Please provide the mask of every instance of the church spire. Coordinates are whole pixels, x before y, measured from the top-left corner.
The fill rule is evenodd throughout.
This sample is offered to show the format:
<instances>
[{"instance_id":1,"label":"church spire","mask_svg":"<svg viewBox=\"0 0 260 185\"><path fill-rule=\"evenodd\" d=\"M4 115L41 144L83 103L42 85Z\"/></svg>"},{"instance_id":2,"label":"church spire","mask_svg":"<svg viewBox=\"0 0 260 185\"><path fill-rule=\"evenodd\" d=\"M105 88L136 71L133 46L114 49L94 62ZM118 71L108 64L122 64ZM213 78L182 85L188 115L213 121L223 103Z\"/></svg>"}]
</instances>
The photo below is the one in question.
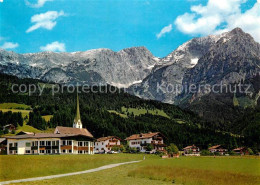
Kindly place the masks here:
<instances>
[{"instance_id":1,"label":"church spire","mask_svg":"<svg viewBox=\"0 0 260 185\"><path fill-rule=\"evenodd\" d=\"M77 94L77 108L75 117L73 125L73 128L82 128L82 125L80 116L79 101L78 92Z\"/></svg>"},{"instance_id":2,"label":"church spire","mask_svg":"<svg viewBox=\"0 0 260 185\"><path fill-rule=\"evenodd\" d=\"M75 116L76 121L80 120L80 112L79 105L79 101L78 92L77 94L77 107L76 118Z\"/></svg>"}]
</instances>

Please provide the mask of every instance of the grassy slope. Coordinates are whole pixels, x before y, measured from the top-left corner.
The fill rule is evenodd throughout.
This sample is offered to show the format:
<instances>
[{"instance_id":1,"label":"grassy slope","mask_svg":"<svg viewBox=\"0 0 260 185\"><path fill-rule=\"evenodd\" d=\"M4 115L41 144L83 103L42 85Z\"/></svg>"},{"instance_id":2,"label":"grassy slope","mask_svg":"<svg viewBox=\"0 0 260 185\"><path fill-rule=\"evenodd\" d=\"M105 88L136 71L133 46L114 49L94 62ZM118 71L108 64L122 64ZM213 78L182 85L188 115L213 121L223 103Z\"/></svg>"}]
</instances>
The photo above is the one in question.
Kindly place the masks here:
<instances>
[{"instance_id":1,"label":"grassy slope","mask_svg":"<svg viewBox=\"0 0 260 185\"><path fill-rule=\"evenodd\" d=\"M31 109L31 106L23 104L13 103L1 103L0 105L0 109L23 109L23 110L27 109Z\"/></svg>"},{"instance_id":2,"label":"grassy slope","mask_svg":"<svg viewBox=\"0 0 260 185\"><path fill-rule=\"evenodd\" d=\"M128 114L133 114L134 116L138 116L146 114L148 114L160 116L168 118L171 118L162 110L156 109L152 110L143 108L130 108L122 107L121 109L122 113L120 113L114 110L109 110L110 113L116 114L124 118L128 118L127 114L130 113Z\"/></svg>"},{"instance_id":3,"label":"grassy slope","mask_svg":"<svg viewBox=\"0 0 260 185\"><path fill-rule=\"evenodd\" d=\"M157 109L151 110L143 108L138 108L140 109L134 108L129 108L127 109L126 107L122 107L122 112L124 113L120 113L114 110L111 110L107 111L113 114L116 114L123 118L128 118L127 113L132 114L132 112L134 116L138 116L143 115L148 113L148 114L160 116L168 118L171 118L162 110ZM182 124L186 123L185 122L184 120L180 119L174 119L177 123Z\"/></svg>"},{"instance_id":4,"label":"grassy slope","mask_svg":"<svg viewBox=\"0 0 260 185\"><path fill-rule=\"evenodd\" d=\"M123 118L128 118L128 116L124 114L118 113L117 111L113 110L109 110L107 111L113 114L116 114Z\"/></svg>"},{"instance_id":5,"label":"grassy slope","mask_svg":"<svg viewBox=\"0 0 260 185\"><path fill-rule=\"evenodd\" d=\"M29 114L31 110L30 111L31 107L31 106L23 104L13 103L1 103L0 106L0 111L5 112L11 111L12 112L21 112L24 119L25 116L27 116L29 117Z\"/></svg>"},{"instance_id":6,"label":"grassy slope","mask_svg":"<svg viewBox=\"0 0 260 185\"><path fill-rule=\"evenodd\" d=\"M46 122L50 121L50 119L54 116L52 115L45 115L47 116L42 116L43 120L44 118Z\"/></svg>"},{"instance_id":7,"label":"grassy slope","mask_svg":"<svg viewBox=\"0 0 260 185\"><path fill-rule=\"evenodd\" d=\"M152 110L148 110L143 108L138 109L136 108L130 108L122 107L122 112L124 112L124 114L128 114L126 113L132 114L133 112L134 116L136 116L143 115L147 113L149 114L162 116L168 118L170 117L162 110L156 109Z\"/></svg>"},{"instance_id":8,"label":"grassy slope","mask_svg":"<svg viewBox=\"0 0 260 185\"><path fill-rule=\"evenodd\" d=\"M77 184L82 185L86 184L91 185L102 184L121 185L125 184L130 185L136 185L149 184L153 185L162 184L172 184L173 180L175 184L196 185L232 185L236 184L241 185L255 185L259 184L260 177L259 172L259 167L260 163L259 158L235 157L219 157L215 158L211 157L182 157L178 159L164 159L154 156L150 156L146 155L146 160L136 164L132 164L93 173L73 176L49 180L27 183L27 185L36 184L55 184L59 185L68 184Z\"/></svg>"},{"instance_id":9,"label":"grassy slope","mask_svg":"<svg viewBox=\"0 0 260 185\"><path fill-rule=\"evenodd\" d=\"M23 104L11 103L1 103L0 106L0 111L5 112L11 111L12 112L21 112L24 119L26 115L27 116L29 117L29 114L31 110L24 110L27 109L31 109L31 106ZM19 131L32 132L36 133L45 132L49 132L51 133L55 130L53 129L49 129L45 131L41 131L29 125L27 125L24 121L24 125L22 126L18 126L16 132L17 133L21 132ZM54 116L52 115L45 115L47 116L42 116L47 122ZM8 135L14 135L12 134L5 134Z\"/></svg>"},{"instance_id":10,"label":"grassy slope","mask_svg":"<svg viewBox=\"0 0 260 185\"><path fill-rule=\"evenodd\" d=\"M29 117L30 110L26 110L14 109L0 109L0 111L5 112L11 111L12 112L21 112L22 114L22 116L23 118L27 116Z\"/></svg>"}]
</instances>

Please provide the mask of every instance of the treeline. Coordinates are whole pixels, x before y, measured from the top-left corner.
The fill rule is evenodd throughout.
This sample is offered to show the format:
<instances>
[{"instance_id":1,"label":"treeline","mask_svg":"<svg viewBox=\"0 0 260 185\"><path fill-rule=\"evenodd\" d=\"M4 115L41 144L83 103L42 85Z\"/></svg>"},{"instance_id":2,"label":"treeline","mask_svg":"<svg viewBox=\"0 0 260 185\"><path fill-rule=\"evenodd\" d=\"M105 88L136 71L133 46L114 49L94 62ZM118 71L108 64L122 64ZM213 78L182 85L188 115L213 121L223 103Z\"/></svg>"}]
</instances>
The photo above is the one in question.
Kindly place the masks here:
<instances>
[{"instance_id":1,"label":"treeline","mask_svg":"<svg viewBox=\"0 0 260 185\"><path fill-rule=\"evenodd\" d=\"M221 144L231 149L240 146L250 146L256 150L260 148L257 143L259 143L259 138L254 137L259 129L259 122L255 122L252 126L244 128L235 136L229 133L218 131L220 127L213 127L211 123L205 121L193 113L183 110L176 106L149 100L144 100L126 93L121 92L118 88L115 93L83 93L79 94L80 100L80 108L83 125L86 128L97 138L102 136L115 135L123 139L132 134L158 131L164 134L167 138L166 143L175 143L180 148L185 146L194 144L205 149L210 145ZM65 88L63 93L57 93L53 96L50 88L45 88L41 96L38 95L38 92L30 96L26 93L22 93L13 94L10 87L13 83L30 85L30 83L39 84L40 81L27 79L19 79L15 77L0 74L0 102L11 102L27 104L32 106L33 110L29 117L29 124L36 128L43 130L49 127L54 128L57 126L67 126L71 128L76 110L76 94L67 93ZM109 113L108 110L114 110L120 112L123 106L127 108L144 108L148 110L152 110L156 109L163 110L170 118L148 114L138 116L128 115L128 118L123 118L118 115ZM40 117L46 115L53 115L53 118L47 123ZM243 117L237 124L243 126ZM181 124L176 121L178 119L183 120ZM253 118L254 113L251 114ZM235 124L235 119L233 123ZM243 136L238 136L243 134Z\"/></svg>"},{"instance_id":2,"label":"treeline","mask_svg":"<svg viewBox=\"0 0 260 185\"><path fill-rule=\"evenodd\" d=\"M48 127L47 123L42 117L39 111L35 112L30 112L29 115L29 120L27 124L33 126L33 127L38 129L41 130L46 130Z\"/></svg>"},{"instance_id":3,"label":"treeline","mask_svg":"<svg viewBox=\"0 0 260 185\"><path fill-rule=\"evenodd\" d=\"M19 125L23 125L23 118L21 113L20 112L14 113L10 111L8 112L4 112L0 111L0 121L1 131L3 127L4 126L8 124L13 124L16 128Z\"/></svg>"}]
</instances>

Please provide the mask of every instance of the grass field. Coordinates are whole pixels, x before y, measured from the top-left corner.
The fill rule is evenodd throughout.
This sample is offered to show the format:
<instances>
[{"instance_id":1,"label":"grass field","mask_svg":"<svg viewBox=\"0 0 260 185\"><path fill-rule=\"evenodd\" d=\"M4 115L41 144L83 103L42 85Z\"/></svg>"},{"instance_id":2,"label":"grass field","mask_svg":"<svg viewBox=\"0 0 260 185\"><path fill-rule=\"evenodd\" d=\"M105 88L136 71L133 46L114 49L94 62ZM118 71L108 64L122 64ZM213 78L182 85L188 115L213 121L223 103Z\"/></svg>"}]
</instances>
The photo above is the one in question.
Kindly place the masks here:
<instances>
[{"instance_id":1,"label":"grass field","mask_svg":"<svg viewBox=\"0 0 260 185\"><path fill-rule=\"evenodd\" d=\"M22 110L31 109L31 106L23 104L11 103L1 103L0 105L0 109L21 109Z\"/></svg>"},{"instance_id":2,"label":"grass field","mask_svg":"<svg viewBox=\"0 0 260 185\"><path fill-rule=\"evenodd\" d=\"M157 109L151 110L146 109L142 108L130 108L122 107L121 109L122 113L120 113L114 110L109 110L110 113L113 113L118 115L124 118L127 118L128 116L128 114L133 114L135 116L139 116L145 114L149 114L161 116L168 118L170 117L162 110Z\"/></svg>"},{"instance_id":3,"label":"grass field","mask_svg":"<svg viewBox=\"0 0 260 185\"><path fill-rule=\"evenodd\" d=\"M146 160L139 163L130 164L102 171L92 173L41 181L32 182L30 183L26 182L27 185L36 184L55 184L59 185L68 184L83 184L94 185L98 184L119 185L123 184L132 185L138 185L147 184L155 185L159 184L198 185L253 185L259 185L260 181L260 164L259 157L204 157L181 157L178 159L162 159L156 156L151 155L147 155ZM142 155L128 154L114 155L72 156L0 156L0 159L4 160L4 157L9 161L5 163L7 170L2 170L1 179L17 179L17 176L23 178L41 175L42 176L50 174L63 173L71 171L78 171L93 168L100 165L130 160L137 160L142 158ZM26 164L30 160L37 161L32 164ZM9 167L16 163L15 167ZM59 164L62 162L67 164ZM41 169L38 168L42 165Z\"/></svg>"},{"instance_id":4,"label":"grass field","mask_svg":"<svg viewBox=\"0 0 260 185\"><path fill-rule=\"evenodd\" d=\"M123 118L128 118L128 116L124 114L118 113L117 111L113 110L111 110L107 111L113 114L116 114Z\"/></svg>"},{"instance_id":5,"label":"grass field","mask_svg":"<svg viewBox=\"0 0 260 185\"><path fill-rule=\"evenodd\" d=\"M22 114L22 116L23 118L27 116L29 117L30 110L26 110L14 109L0 109L0 111L5 112L11 111L12 112L21 112Z\"/></svg>"},{"instance_id":6,"label":"grass field","mask_svg":"<svg viewBox=\"0 0 260 185\"><path fill-rule=\"evenodd\" d=\"M31 110L31 106L23 104L11 103L1 103L0 106L0 111L5 112L11 111L12 112L21 112L23 117L23 118L27 116L29 117L29 114Z\"/></svg>"},{"instance_id":7,"label":"grass field","mask_svg":"<svg viewBox=\"0 0 260 185\"><path fill-rule=\"evenodd\" d=\"M116 155L44 155L46 156L40 155L24 155L20 156L16 155L4 155L0 156L0 181L10 180L17 179L33 177L52 175L73 172L85 170L94 168L108 164L124 162L127 161L138 160L142 159L142 155L122 154Z\"/></svg>"},{"instance_id":8,"label":"grass field","mask_svg":"<svg viewBox=\"0 0 260 185\"><path fill-rule=\"evenodd\" d=\"M46 122L49 122L50 120L53 116L54 115L45 115L47 116L42 116L43 120L44 118Z\"/></svg>"}]
</instances>

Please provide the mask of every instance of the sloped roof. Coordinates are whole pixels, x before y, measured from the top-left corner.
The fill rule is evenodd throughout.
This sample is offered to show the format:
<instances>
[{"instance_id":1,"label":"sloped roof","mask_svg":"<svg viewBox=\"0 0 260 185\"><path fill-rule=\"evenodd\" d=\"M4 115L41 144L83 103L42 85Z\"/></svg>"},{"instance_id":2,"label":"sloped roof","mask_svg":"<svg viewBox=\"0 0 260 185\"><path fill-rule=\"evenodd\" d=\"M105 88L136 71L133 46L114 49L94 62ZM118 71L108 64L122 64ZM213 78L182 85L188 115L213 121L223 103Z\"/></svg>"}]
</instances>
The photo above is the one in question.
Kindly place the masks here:
<instances>
[{"instance_id":1,"label":"sloped roof","mask_svg":"<svg viewBox=\"0 0 260 185\"><path fill-rule=\"evenodd\" d=\"M241 147L233 149L233 151L235 151L246 150L248 148L244 147Z\"/></svg>"},{"instance_id":2,"label":"sloped roof","mask_svg":"<svg viewBox=\"0 0 260 185\"><path fill-rule=\"evenodd\" d=\"M217 145L210 147L209 150L214 149L223 148L225 148L221 146L223 145Z\"/></svg>"},{"instance_id":3,"label":"sloped roof","mask_svg":"<svg viewBox=\"0 0 260 185\"><path fill-rule=\"evenodd\" d=\"M86 136L94 138L93 137L93 136L87 129L83 128L82 129L78 128L67 127L57 126L55 130L55 131L57 135L57 131L60 134L71 134L78 135L82 135Z\"/></svg>"},{"instance_id":4,"label":"sloped roof","mask_svg":"<svg viewBox=\"0 0 260 185\"><path fill-rule=\"evenodd\" d=\"M29 132L21 131L15 135L19 135L30 134L35 134L33 132Z\"/></svg>"},{"instance_id":5,"label":"sloped roof","mask_svg":"<svg viewBox=\"0 0 260 185\"><path fill-rule=\"evenodd\" d=\"M186 149L199 148L194 145L190 145L192 146L188 146L182 149Z\"/></svg>"},{"instance_id":6,"label":"sloped roof","mask_svg":"<svg viewBox=\"0 0 260 185\"><path fill-rule=\"evenodd\" d=\"M4 125L3 128L10 127L16 127L12 124L6 124L8 125Z\"/></svg>"},{"instance_id":7,"label":"sloped roof","mask_svg":"<svg viewBox=\"0 0 260 185\"><path fill-rule=\"evenodd\" d=\"M150 133L152 132L148 133L144 133L131 135L130 137L126 138L126 140L132 140L141 139L152 138L154 136L159 134L160 135L164 137L160 132Z\"/></svg>"},{"instance_id":8,"label":"sloped roof","mask_svg":"<svg viewBox=\"0 0 260 185\"><path fill-rule=\"evenodd\" d=\"M35 134L30 134L18 135L5 137L8 139L21 139L34 138L38 139L36 138L60 138L64 137L77 136L81 134L61 134L45 133L37 133Z\"/></svg>"},{"instance_id":9,"label":"sloped roof","mask_svg":"<svg viewBox=\"0 0 260 185\"><path fill-rule=\"evenodd\" d=\"M115 136L109 136L105 137L102 137L97 139L97 142L104 141L108 140L112 138L117 138L115 139L121 140L119 137Z\"/></svg>"}]
</instances>

